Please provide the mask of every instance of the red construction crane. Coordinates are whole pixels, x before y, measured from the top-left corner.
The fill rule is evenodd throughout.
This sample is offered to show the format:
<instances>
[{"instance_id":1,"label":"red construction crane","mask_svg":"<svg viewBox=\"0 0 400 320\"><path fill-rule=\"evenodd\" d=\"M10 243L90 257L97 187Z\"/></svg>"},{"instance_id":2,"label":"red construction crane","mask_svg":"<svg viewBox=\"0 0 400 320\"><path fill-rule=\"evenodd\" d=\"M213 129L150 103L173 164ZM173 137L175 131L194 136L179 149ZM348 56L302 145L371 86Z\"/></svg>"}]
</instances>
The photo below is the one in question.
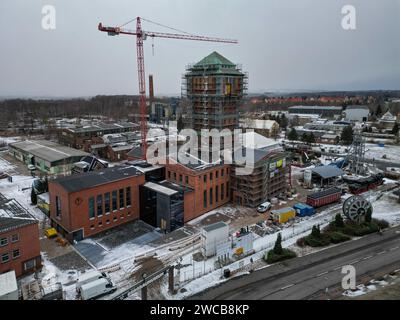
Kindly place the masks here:
<instances>
[{"instance_id":1,"label":"red construction crane","mask_svg":"<svg viewBox=\"0 0 400 320\"><path fill-rule=\"evenodd\" d=\"M143 157L146 161L147 145L147 127L146 96L145 73L144 56L143 41L149 37L154 38L156 37L161 38L189 40L214 42L229 43L237 43L237 40L216 38L186 34L170 33L166 33L147 31L142 30L141 24L141 20L153 22L142 18L138 17L136 19L132 20L124 25L136 20L136 31L127 29L120 27L107 27L99 23L98 27L98 31L107 32L109 36L121 35L119 34L136 36L137 54L138 77L140 101L140 125L141 129L142 151Z\"/></svg>"}]
</instances>

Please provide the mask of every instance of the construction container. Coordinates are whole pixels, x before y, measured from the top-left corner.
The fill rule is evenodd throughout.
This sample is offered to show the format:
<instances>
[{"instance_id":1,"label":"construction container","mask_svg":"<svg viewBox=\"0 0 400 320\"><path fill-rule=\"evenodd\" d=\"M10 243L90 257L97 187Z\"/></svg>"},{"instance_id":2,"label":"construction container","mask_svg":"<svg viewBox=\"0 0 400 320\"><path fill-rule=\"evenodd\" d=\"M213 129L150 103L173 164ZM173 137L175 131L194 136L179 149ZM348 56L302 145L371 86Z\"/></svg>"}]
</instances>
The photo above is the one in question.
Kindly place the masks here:
<instances>
[{"instance_id":1,"label":"construction container","mask_svg":"<svg viewBox=\"0 0 400 320\"><path fill-rule=\"evenodd\" d=\"M217 247L229 241L229 226L224 222L218 222L204 227L201 233L202 253L205 257L209 257L214 256L217 252Z\"/></svg>"},{"instance_id":2,"label":"construction container","mask_svg":"<svg viewBox=\"0 0 400 320\"><path fill-rule=\"evenodd\" d=\"M326 190L311 194L307 196L307 200L306 203L311 206L315 208L319 207L339 201L340 201L342 193L342 192L339 188L333 187L335 188L330 188Z\"/></svg>"},{"instance_id":3,"label":"construction container","mask_svg":"<svg viewBox=\"0 0 400 320\"><path fill-rule=\"evenodd\" d=\"M303 203L296 203L293 208L297 211L296 212L297 216L301 217L310 216L314 214L315 213L315 209L311 206Z\"/></svg>"},{"instance_id":4,"label":"construction container","mask_svg":"<svg viewBox=\"0 0 400 320\"><path fill-rule=\"evenodd\" d=\"M281 223L285 223L289 221L291 219L295 218L296 212L293 208L289 207L285 207L277 210L272 210L270 215L274 222L275 221Z\"/></svg>"}]
</instances>

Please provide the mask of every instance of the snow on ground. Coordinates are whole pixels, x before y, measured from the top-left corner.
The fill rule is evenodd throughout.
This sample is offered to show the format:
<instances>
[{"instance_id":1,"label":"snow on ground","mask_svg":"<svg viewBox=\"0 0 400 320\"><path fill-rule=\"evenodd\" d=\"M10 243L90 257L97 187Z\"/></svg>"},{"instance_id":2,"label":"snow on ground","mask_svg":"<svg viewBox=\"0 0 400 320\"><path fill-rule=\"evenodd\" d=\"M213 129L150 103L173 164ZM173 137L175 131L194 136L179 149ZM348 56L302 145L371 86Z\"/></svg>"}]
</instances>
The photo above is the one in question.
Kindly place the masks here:
<instances>
[{"instance_id":1,"label":"snow on ground","mask_svg":"<svg viewBox=\"0 0 400 320\"><path fill-rule=\"evenodd\" d=\"M384 147L381 147L377 144L366 144L366 152L365 154L366 158L389 161L394 162L399 162L400 160L400 146L394 145L384 145ZM386 155L386 159L385 159L381 157L385 155Z\"/></svg>"},{"instance_id":2,"label":"snow on ground","mask_svg":"<svg viewBox=\"0 0 400 320\"><path fill-rule=\"evenodd\" d=\"M0 172L9 172L15 169L15 166L13 165L9 162L1 157L0 158Z\"/></svg>"},{"instance_id":3,"label":"snow on ground","mask_svg":"<svg viewBox=\"0 0 400 320\"><path fill-rule=\"evenodd\" d=\"M6 143L7 145L11 143L18 142L16 141L21 141L22 139L22 137L16 136L14 137L0 137L0 144L2 143Z\"/></svg>"}]
</instances>

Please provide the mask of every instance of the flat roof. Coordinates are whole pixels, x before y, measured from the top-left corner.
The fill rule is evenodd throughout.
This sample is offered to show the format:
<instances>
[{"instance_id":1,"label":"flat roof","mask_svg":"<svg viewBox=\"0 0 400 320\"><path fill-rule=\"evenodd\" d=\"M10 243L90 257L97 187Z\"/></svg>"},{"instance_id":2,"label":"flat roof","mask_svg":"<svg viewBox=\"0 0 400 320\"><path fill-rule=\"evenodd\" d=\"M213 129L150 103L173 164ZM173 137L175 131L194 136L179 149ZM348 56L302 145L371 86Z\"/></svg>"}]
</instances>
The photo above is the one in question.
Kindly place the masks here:
<instances>
[{"instance_id":1,"label":"flat roof","mask_svg":"<svg viewBox=\"0 0 400 320\"><path fill-rule=\"evenodd\" d=\"M1 274L0 275L0 297L4 296L10 293L14 292L18 290L18 288L15 271L14 270Z\"/></svg>"},{"instance_id":2,"label":"flat roof","mask_svg":"<svg viewBox=\"0 0 400 320\"><path fill-rule=\"evenodd\" d=\"M175 190L161 185L156 183L150 182L146 182L143 186L148 188L156 192L164 194L170 196L178 193L179 192Z\"/></svg>"},{"instance_id":3,"label":"flat roof","mask_svg":"<svg viewBox=\"0 0 400 320\"><path fill-rule=\"evenodd\" d=\"M51 181L60 185L67 191L70 192L76 192L82 190L87 189L132 177L139 176L143 174L133 166L117 166L108 168L102 170L84 173L77 174L56 179Z\"/></svg>"},{"instance_id":4,"label":"flat roof","mask_svg":"<svg viewBox=\"0 0 400 320\"><path fill-rule=\"evenodd\" d=\"M214 230L216 230L222 228L228 227L228 225L224 222L220 221L215 223L214 223L203 227L203 230L207 231L205 232L210 232Z\"/></svg>"},{"instance_id":5,"label":"flat roof","mask_svg":"<svg viewBox=\"0 0 400 320\"><path fill-rule=\"evenodd\" d=\"M45 140L24 140L26 141L17 142L9 144L12 148L18 149L37 157L50 162L54 162L66 159L72 157L79 157L88 156L89 154L85 152L65 146L56 143L51 141Z\"/></svg>"},{"instance_id":6,"label":"flat roof","mask_svg":"<svg viewBox=\"0 0 400 320\"><path fill-rule=\"evenodd\" d=\"M114 130L131 128L138 127L134 123L128 122L113 123L107 124L102 122L98 122L98 123L88 126L81 127L77 128L68 128L69 131L76 133L95 132L103 130Z\"/></svg>"},{"instance_id":7,"label":"flat roof","mask_svg":"<svg viewBox=\"0 0 400 320\"><path fill-rule=\"evenodd\" d=\"M302 110L328 110L341 111L342 109L342 107L336 106L305 106L301 105L303 106L292 106L287 109L291 110L295 109Z\"/></svg>"}]
</instances>

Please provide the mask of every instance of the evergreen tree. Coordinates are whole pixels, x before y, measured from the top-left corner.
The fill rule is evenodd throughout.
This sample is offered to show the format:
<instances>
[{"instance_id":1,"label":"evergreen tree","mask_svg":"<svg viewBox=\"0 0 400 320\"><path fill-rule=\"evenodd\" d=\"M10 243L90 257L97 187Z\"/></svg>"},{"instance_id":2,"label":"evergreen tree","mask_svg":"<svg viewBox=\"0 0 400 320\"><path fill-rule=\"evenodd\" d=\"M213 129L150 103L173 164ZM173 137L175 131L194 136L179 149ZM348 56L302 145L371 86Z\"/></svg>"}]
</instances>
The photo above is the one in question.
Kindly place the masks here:
<instances>
[{"instance_id":1,"label":"evergreen tree","mask_svg":"<svg viewBox=\"0 0 400 320\"><path fill-rule=\"evenodd\" d=\"M315 225L314 225L312 229L311 236L315 238L319 238L320 236L321 235L319 226Z\"/></svg>"},{"instance_id":2,"label":"evergreen tree","mask_svg":"<svg viewBox=\"0 0 400 320\"><path fill-rule=\"evenodd\" d=\"M399 126L397 122L394 124L394 126L391 133L395 135L397 135L399 131Z\"/></svg>"},{"instance_id":3,"label":"evergreen tree","mask_svg":"<svg viewBox=\"0 0 400 320\"><path fill-rule=\"evenodd\" d=\"M33 188L31 190L31 203L35 205L37 204L37 196Z\"/></svg>"},{"instance_id":4,"label":"evergreen tree","mask_svg":"<svg viewBox=\"0 0 400 320\"><path fill-rule=\"evenodd\" d=\"M344 222L341 214L339 212L338 215L337 213L335 217L335 221L334 223L336 227L340 228L344 227Z\"/></svg>"},{"instance_id":5,"label":"evergreen tree","mask_svg":"<svg viewBox=\"0 0 400 320\"><path fill-rule=\"evenodd\" d=\"M177 129L179 133L184 127L184 125L182 115L180 115L177 122Z\"/></svg>"},{"instance_id":6,"label":"evergreen tree","mask_svg":"<svg viewBox=\"0 0 400 320\"><path fill-rule=\"evenodd\" d=\"M376 114L375 112L376 117L381 117L383 113L381 105L379 104L377 107Z\"/></svg>"},{"instance_id":7,"label":"evergreen tree","mask_svg":"<svg viewBox=\"0 0 400 320\"><path fill-rule=\"evenodd\" d=\"M288 135L288 139L292 141L297 140L298 140L298 134L295 128L292 128L289 133Z\"/></svg>"},{"instance_id":8,"label":"evergreen tree","mask_svg":"<svg viewBox=\"0 0 400 320\"><path fill-rule=\"evenodd\" d=\"M316 141L315 137L312 131L307 137L307 142L310 144L317 142Z\"/></svg>"},{"instance_id":9,"label":"evergreen tree","mask_svg":"<svg viewBox=\"0 0 400 320\"><path fill-rule=\"evenodd\" d=\"M281 242L282 242L281 233L279 233L277 237L277 239L275 243L274 248L273 250L275 254L279 255L283 253L283 250Z\"/></svg>"},{"instance_id":10,"label":"evergreen tree","mask_svg":"<svg viewBox=\"0 0 400 320\"><path fill-rule=\"evenodd\" d=\"M353 142L353 130L351 126L346 126L343 130L341 134L341 140L344 144L349 145Z\"/></svg>"},{"instance_id":11,"label":"evergreen tree","mask_svg":"<svg viewBox=\"0 0 400 320\"><path fill-rule=\"evenodd\" d=\"M369 208L366 213L365 217L365 221L369 223L370 221L371 223L372 217L372 210L373 209Z\"/></svg>"}]
</instances>

